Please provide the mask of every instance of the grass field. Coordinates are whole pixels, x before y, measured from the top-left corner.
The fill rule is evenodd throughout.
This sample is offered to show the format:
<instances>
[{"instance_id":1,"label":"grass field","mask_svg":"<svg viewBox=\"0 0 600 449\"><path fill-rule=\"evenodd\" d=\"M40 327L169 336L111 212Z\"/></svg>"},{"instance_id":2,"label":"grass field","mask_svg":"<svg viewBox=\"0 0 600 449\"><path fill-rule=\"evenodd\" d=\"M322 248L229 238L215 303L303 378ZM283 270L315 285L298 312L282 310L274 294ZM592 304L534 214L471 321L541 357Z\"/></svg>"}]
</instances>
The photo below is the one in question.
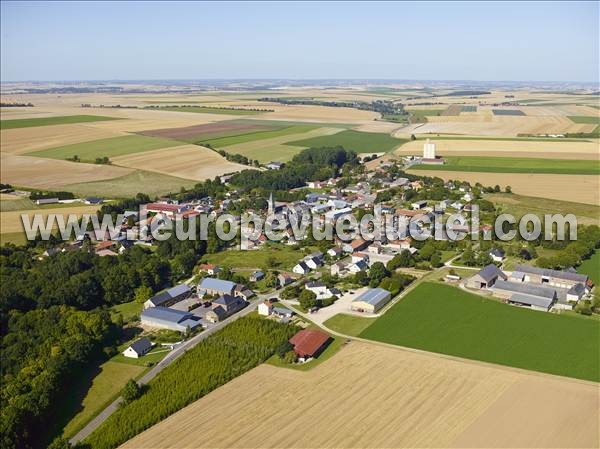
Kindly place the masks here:
<instances>
[{"instance_id":1,"label":"grass field","mask_svg":"<svg viewBox=\"0 0 600 449\"><path fill-rule=\"evenodd\" d=\"M569 119L575 123L582 124L593 124L600 125L600 117L586 116L568 116Z\"/></svg>"},{"instance_id":2,"label":"grass field","mask_svg":"<svg viewBox=\"0 0 600 449\"><path fill-rule=\"evenodd\" d=\"M502 173L537 173L560 174L572 174L595 175L600 174L600 161L559 159L529 158L499 157L461 156L448 156L444 158L446 163L442 165L415 165L410 169L479 172Z\"/></svg>"},{"instance_id":3,"label":"grass field","mask_svg":"<svg viewBox=\"0 0 600 449\"><path fill-rule=\"evenodd\" d=\"M83 115L71 115L73 116L51 117L24 119L4 120L0 120L0 130L9 129L33 127L78 123L91 122L114 120L118 120L118 118L101 116Z\"/></svg>"},{"instance_id":4,"label":"grass field","mask_svg":"<svg viewBox=\"0 0 600 449\"><path fill-rule=\"evenodd\" d=\"M586 260L578 267L577 271L580 273L587 274L593 281L595 285L600 285L600 250L596 250L592 257Z\"/></svg>"},{"instance_id":5,"label":"grass field","mask_svg":"<svg viewBox=\"0 0 600 449\"><path fill-rule=\"evenodd\" d=\"M148 108L151 109L157 109L165 111L189 112L194 113L218 114L233 115L257 115L265 113L267 111L261 111L248 109L236 108L221 108L215 107L193 106L164 106L166 107L154 108Z\"/></svg>"},{"instance_id":6,"label":"grass field","mask_svg":"<svg viewBox=\"0 0 600 449\"><path fill-rule=\"evenodd\" d=\"M114 316L117 314L121 314L124 322L128 322L133 320L138 319L139 315L143 308L143 304L139 303L135 301L124 303L112 306L109 310L112 316Z\"/></svg>"},{"instance_id":7,"label":"grass field","mask_svg":"<svg viewBox=\"0 0 600 449\"><path fill-rule=\"evenodd\" d=\"M353 150L359 153L389 152L408 141L405 139L394 138L389 135L380 133L369 133L350 130L346 130L339 133L331 135L302 140L288 142L286 145L316 148L342 146L348 150Z\"/></svg>"},{"instance_id":8,"label":"grass field","mask_svg":"<svg viewBox=\"0 0 600 449\"><path fill-rule=\"evenodd\" d=\"M574 214L578 219L578 223L585 224L600 224L600 207L596 205L570 202L551 199L513 194L498 193L487 194L483 197L501 208L501 212L506 213L510 213L519 219L524 215L529 213L533 213L541 217L545 214Z\"/></svg>"},{"instance_id":9,"label":"grass field","mask_svg":"<svg viewBox=\"0 0 600 449\"><path fill-rule=\"evenodd\" d=\"M597 337L600 330L600 323L514 307L469 293L457 288L441 284L425 283L420 285L389 310L373 324L359 335L363 338L471 359L564 376L600 382L600 342Z\"/></svg>"},{"instance_id":10,"label":"grass field","mask_svg":"<svg viewBox=\"0 0 600 449\"><path fill-rule=\"evenodd\" d=\"M370 325L374 323L374 319L360 317L343 313L340 313L330 318L323 323L325 326L333 331L346 335L353 336L357 336L365 330Z\"/></svg>"},{"instance_id":11,"label":"grass field","mask_svg":"<svg viewBox=\"0 0 600 449\"><path fill-rule=\"evenodd\" d=\"M139 135L126 136L97 140L75 144L29 153L26 155L56 159L67 159L77 155L82 162L94 162L96 158L105 156L110 158L125 155L137 153L180 145L177 141Z\"/></svg>"},{"instance_id":12,"label":"grass field","mask_svg":"<svg viewBox=\"0 0 600 449\"><path fill-rule=\"evenodd\" d=\"M598 439L598 386L570 380L514 372L498 367L445 359L437 356L361 342L350 342L328 361L304 373L263 364L224 385L125 443L123 449L240 448L280 449L285 448L482 448L596 447ZM221 422L234 422L234 426L210 425Z\"/></svg>"},{"instance_id":13,"label":"grass field","mask_svg":"<svg viewBox=\"0 0 600 449\"><path fill-rule=\"evenodd\" d=\"M216 254L211 254L203 256L203 261L207 263L212 263L236 269L253 268L258 268L262 269L273 268L281 270L290 270L304 254L286 245L270 244L267 249L263 249L251 251L243 250L229 250ZM269 260L272 260L274 266L269 267Z\"/></svg>"},{"instance_id":14,"label":"grass field","mask_svg":"<svg viewBox=\"0 0 600 449\"><path fill-rule=\"evenodd\" d=\"M294 125L270 131L266 131L254 132L232 136L206 140L199 140L193 143L200 144L208 144L214 147L220 148L243 143L274 138L288 135L305 133L321 126L315 125L305 124L307 125Z\"/></svg>"},{"instance_id":15,"label":"grass field","mask_svg":"<svg viewBox=\"0 0 600 449\"><path fill-rule=\"evenodd\" d=\"M72 418L64 428L63 433L66 437L70 437L74 435L105 407L117 397L126 383L129 379L138 377L147 369L143 367L131 364L120 363L113 361L107 361L100 366L100 372L94 377L90 387L82 401L79 408L79 412Z\"/></svg>"},{"instance_id":16,"label":"grass field","mask_svg":"<svg viewBox=\"0 0 600 449\"><path fill-rule=\"evenodd\" d=\"M198 182L154 172L137 170L132 173L119 177L103 181L83 182L75 184L69 184L64 186L64 190L70 191L79 196L98 196L108 198L130 198L141 192L147 194L152 197L180 191L181 187L191 188Z\"/></svg>"}]
</instances>

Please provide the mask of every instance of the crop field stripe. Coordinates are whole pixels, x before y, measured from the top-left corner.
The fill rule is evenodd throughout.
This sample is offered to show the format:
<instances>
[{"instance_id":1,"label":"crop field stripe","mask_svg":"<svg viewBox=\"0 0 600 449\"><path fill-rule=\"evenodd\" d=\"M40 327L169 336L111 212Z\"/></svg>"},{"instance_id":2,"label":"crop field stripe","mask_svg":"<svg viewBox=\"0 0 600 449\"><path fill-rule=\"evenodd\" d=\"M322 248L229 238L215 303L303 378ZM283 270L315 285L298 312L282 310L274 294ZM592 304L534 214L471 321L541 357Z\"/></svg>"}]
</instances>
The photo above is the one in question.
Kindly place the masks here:
<instances>
[{"instance_id":1,"label":"crop field stripe","mask_svg":"<svg viewBox=\"0 0 600 449\"><path fill-rule=\"evenodd\" d=\"M532 137L484 137L452 136L426 135L426 134L422 137L417 137L417 140L424 140L429 139L433 141L436 140L463 140L468 141L472 140L477 141L481 140L486 141L518 141L558 143L563 142L590 142L592 141L575 138L554 138Z\"/></svg>"},{"instance_id":2,"label":"crop field stripe","mask_svg":"<svg viewBox=\"0 0 600 449\"><path fill-rule=\"evenodd\" d=\"M80 123L115 120L120 120L120 118L113 117L86 115L74 115L72 116L46 117L42 118L21 119L5 120L0 120L0 130L9 129L33 127Z\"/></svg>"},{"instance_id":3,"label":"crop field stripe","mask_svg":"<svg viewBox=\"0 0 600 449\"><path fill-rule=\"evenodd\" d=\"M310 125L297 125L271 131L256 132L246 133L241 135L205 141L200 141L215 147L224 147L238 144L253 141L273 138L283 136L290 134L300 134L321 127L321 125Z\"/></svg>"},{"instance_id":4,"label":"crop field stripe","mask_svg":"<svg viewBox=\"0 0 600 449\"><path fill-rule=\"evenodd\" d=\"M593 124L600 125L600 117L588 116L567 116L567 118L575 123L580 124Z\"/></svg>"},{"instance_id":5,"label":"crop field stripe","mask_svg":"<svg viewBox=\"0 0 600 449\"><path fill-rule=\"evenodd\" d=\"M319 148L320 147L330 147L341 146L348 150L353 150L360 153L390 152L408 141L407 139L402 139L394 138L387 134L363 132L351 130L346 130L339 133L327 136L318 137L307 139L287 142L286 145L294 146Z\"/></svg>"},{"instance_id":6,"label":"crop field stripe","mask_svg":"<svg viewBox=\"0 0 600 449\"><path fill-rule=\"evenodd\" d=\"M56 159L67 159L77 155L82 162L94 162L97 157L113 157L171 147L181 144L177 141L140 135L131 135L97 140L75 144L44 150L27 153L28 156L32 156Z\"/></svg>"},{"instance_id":7,"label":"crop field stripe","mask_svg":"<svg viewBox=\"0 0 600 449\"><path fill-rule=\"evenodd\" d=\"M578 174L593 175L600 174L600 161L578 160L560 159L522 158L485 157L471 156L451 156L445 158L447 164L441 165L432 165L422 164L411 167L411 169L424 170L443 170L477 172L508 173L538 173L561 174Z\"/></svg>"},{"instance_id":8,"label":"crop field stripe","mask_svg":"<svg viewBox=\"0 0 600 449\"><path fill-rule=\"evenodd\" d=\"M175 106L171 107L167 106L155 108L150 107L146 108L150 110L156 109L155 110L182 112L212 114L237 115L257 115L265 113L269 111L261 111L246 109L233 109L212 107L192 106L187 107L185 106Z\"/></svg>"},{"instance_id":9,"label":"crop field stripe","mask_svg":"<svg viewBox=\"0 0 600 449\"><path fill-rule=\"evenodd\" d=\"M597 337L600 331L600 322L571 316L563 316L520 308L508 305L491 298L485 298L448 285L427 282L418 286L359 335L363 338L470 359L598 382L600 378L600 342Z\"/></svg>"}]
</instances>

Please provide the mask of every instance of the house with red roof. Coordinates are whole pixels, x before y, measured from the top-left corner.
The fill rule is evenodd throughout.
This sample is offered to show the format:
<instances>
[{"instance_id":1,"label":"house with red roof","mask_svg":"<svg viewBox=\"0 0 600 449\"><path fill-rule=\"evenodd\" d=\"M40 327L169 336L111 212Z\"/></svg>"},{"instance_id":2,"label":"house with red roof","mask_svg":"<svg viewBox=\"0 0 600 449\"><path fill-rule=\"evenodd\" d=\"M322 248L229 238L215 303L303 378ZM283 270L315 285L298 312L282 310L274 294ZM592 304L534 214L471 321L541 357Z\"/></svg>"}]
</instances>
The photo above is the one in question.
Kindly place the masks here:
<instances>
[{"instance_id":1,"label":"house with red roof","mask_svg":"<svg viewBox=\"0 0 600 449\"><path fill-rule=\"evenodd\" d=\"M319 330L303 329L294 335L289 341L294 347L294 351L300 360L304 361L317 356L324 350L331 339L329 335Z\"/></svg>"}]
</instances>

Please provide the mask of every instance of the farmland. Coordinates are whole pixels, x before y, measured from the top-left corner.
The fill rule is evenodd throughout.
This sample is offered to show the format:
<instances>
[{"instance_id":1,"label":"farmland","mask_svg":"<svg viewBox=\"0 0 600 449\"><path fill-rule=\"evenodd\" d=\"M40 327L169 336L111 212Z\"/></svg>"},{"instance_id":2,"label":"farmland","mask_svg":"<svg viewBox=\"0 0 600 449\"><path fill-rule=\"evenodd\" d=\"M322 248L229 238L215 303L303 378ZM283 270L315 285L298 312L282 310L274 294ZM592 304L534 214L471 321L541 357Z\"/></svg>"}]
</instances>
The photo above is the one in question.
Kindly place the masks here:
<instances>
[{"instance_id":1,"label":"farmland","mask_svg":"<svg viewBox=\"0 0 600 449\"><path fill-rule=\"evenodd\" d=\"M246 168L246 166L230 162L214 151L201 146L188 144L167 148L115 157L111 160L115 165L160 173L164 175L199 181Z\"/></svg>"},{"instance_id":2,"label":"farmland","mask_svg":"<svg viewBox=\"0 0 600 449\"><path fill-rule=\"evenodd\" d=\"M279 129L268 131L256 132L234 136L205 140L197 143L209 144L214 147L220 148L253 141L263 140L285 136L304 133L317 128L317 125L306 124L302 125L297 125L289 126Z\"/></svg>"},{"instance_id":3,"label":"farmland","mask_svg":"<svg viewBox=\"0 0 600 449\"><path fill-rule=\"evenodd\" d=\"M594 205L598 205L600 186L600 177L591 175L564 175L542 174L502 173L468 172L462 172L439 170L409 170L409 173L414 173L423 176L439 177L445 180L463 180L474 184L478 182L487 186L498 185L502 187L511 186L513 192L525 196L546 198L569 202L574 202Z\"/></svg>"},{"instance_id":4,"label":"farmland","mask_svg":"<svg viewBox=\"0 0 600 449\"><path fill-rule=\"evenodd\" d=\"M332 147L341 146L348 150L353 150L359 153L364 153L389 152L408 141L403 139L394 138L386 134L361 132L352 130L346 130L339 133L327 136L319 137L288 142L286 145L317 148L324 147Z\"/></svg>"},{"instance_id":5,"label":"farmland","mask_svg":"<svg viewBox=\"0 0 600 449\"><path fill-rule=\"evenodd\" d=\"M163 106L156 108L165 111L188 112L195 113L214 114L237 115L257 115L265 113L267 111L256 110L252 109L234 108L230 108L202 106L190 106L182 105L180 106Z\"/></svg>"},{"instance_id":6,"label":"farmland","mask_svg":"<svg viewBox=\"0 0 600 449\"><path fill-rule=\"evenodd\" d=\"M85 115L71 115L73 116L51 117L47 117L24 119L2 120L0 122L0 129L4 130L7 129L24 128L45 126L80 123L114 120L118 118L112 117Z\"/></svg>"},{"instance_id":7,"label":"farmland","mask_svg":"<svg viewBox=\"0 0 600 449\"><path fill-rule=\"evenodd\" d=\"M160 129L154 129L140 132L142 134L148 136L166 138L194 143L208 140L241 135L255 132L275 130L281 126L231 120L221 122L183 127Z\"/></svg>"},{"instance_id":8,"label":"farmland","mask_svg":"<svg viewBox=\"0 0 600 449\"><path fill-rule=\"evenodd\" d=\"M596 337L600 331L600 323L513 307L488 298L484 298L453 287L440 284L425 283L420 285L397 303L373 324L359 335L363 338L476 360L582 379L600 381L599 341Z\"/></svg>"},{"instance_id":9,"label":"farmland","mask_svg":"<svg viewBox=\"0 0 600 449\"><path fill-rule=\"evenodd\" d=\"M450 447L593 447L598 437L598 391L594 385L512 371L497 367L442 358L438 356L360 342L350 342L329 360L306 372L261 365L214 391L129 441L123 447L127 449L144 447L158 449L189 447L230 448ZM225 421L238 423L231 427L198 424ZM310 432L297 432L298 428L310 428ZM258 420L256 410L262 410Z\"/></svg>"},{"instance_id":10,"label":"farmland","mask_svg":"<svg viewBox=\"0 0 600 449\"><path fill-rule=\"evenodd\" d=\"M592 257L584 261L578 268L578 272L588 275L593 281L595 285L600 285L600 251L596 250Z\"/></svg>"},{"instance_id":11,"label":"farmland","mask_svg":"<svg viewBox=\"0 0 600 449\"><path fill-rule=\"evenodd\" d=\"M596 175L600 174L600 161L577 160L538 158L489 157L467 156L451 156L444 158L446 162L444 165L417 165L410 167L413 169L476 172L505 173L536 173L569 174Z\"/></svg>"},{"instance_id":12,"label":"farmland","mask_svg":"<svg viewBox=\"0 0 600 449\"><path fill-rule=\"evenodd\" d=\"M65 159L73 158L76 154L82 162L94 162L96 158L105 157L114 158L112 157L137 153L180 145L176 141L137 135L124 136L79 143L45 150L29 153L26 155L55 159Z\"/></svg>"}]
</instances>

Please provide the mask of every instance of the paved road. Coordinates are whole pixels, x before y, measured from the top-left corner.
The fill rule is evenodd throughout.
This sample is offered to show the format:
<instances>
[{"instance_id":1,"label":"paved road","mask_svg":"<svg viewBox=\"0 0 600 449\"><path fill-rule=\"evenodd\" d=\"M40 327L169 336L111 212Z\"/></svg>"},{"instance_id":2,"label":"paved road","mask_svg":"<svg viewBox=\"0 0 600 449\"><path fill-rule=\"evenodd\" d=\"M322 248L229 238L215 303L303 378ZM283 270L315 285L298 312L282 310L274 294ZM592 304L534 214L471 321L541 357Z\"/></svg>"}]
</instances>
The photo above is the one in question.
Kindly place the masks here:
<instances>
[{"instance_id":1,"label":"paved road","mask_svg":"<svg viewBox=\"0 0 600 449\"><path fill-rule=\"evenodd\" d=\"M159 363L146 373L138 382L139 385L147 384L161 371L190 349L197 345L198 343L237 319L247 315L254 311L260 303L269 298L273 298L278 296L278 292L268 294L258 295L246 308L232 316L210 327L179 345L165 356ZM69 441L73 445L83 440L95 430L113 413L118 409L119 405L123 399L119 397L107 407L74 436Z\"/></svg>"}]
</instances>

